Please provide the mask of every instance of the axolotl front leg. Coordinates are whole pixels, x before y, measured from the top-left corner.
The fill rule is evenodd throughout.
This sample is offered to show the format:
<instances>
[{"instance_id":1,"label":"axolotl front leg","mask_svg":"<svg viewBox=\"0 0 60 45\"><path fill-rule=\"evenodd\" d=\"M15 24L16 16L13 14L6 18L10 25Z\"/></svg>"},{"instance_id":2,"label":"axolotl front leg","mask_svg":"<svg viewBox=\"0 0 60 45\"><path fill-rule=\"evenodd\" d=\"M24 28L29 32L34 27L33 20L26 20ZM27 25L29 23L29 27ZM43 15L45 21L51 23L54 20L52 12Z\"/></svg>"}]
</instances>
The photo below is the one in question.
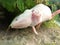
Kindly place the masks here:
<instances>
[{"instance_id":1,"label":"axolotl front leg","mask_svg":"<svg viewBox=\"0 0 60 45\"><path fill-rule=\"evenodd\" d=\"M39 29L39 28L41 24L39 21L40 21L41 14L40 16L39 12L35 12L33 9L32 14L32 28L35 34L38 35L38 32L35 30Z\"/></svg>"},{"instance_id":2,"label":"axolotl front leg","mask_svg":"<svg viewBox=\"0 0 60 45\"><path fill-rule=\"evenodd\" d=\"M37 33L35 26L32 26L32 29L36 35L38 35L38 31Z\"/></svg>"},{"instance_id":3,"label":"axolotl front leg","mask_svg":"<svg viewBox=\"0 0 60 45\"><path fill-rule=\"evenodd\" d=\"M41 25L41 23L37 24L39 25L33 26L32 27L33 31L37 36L38 34L39 33L35 30L39 30L39 29Z\"/></svg>"}]
</instances>

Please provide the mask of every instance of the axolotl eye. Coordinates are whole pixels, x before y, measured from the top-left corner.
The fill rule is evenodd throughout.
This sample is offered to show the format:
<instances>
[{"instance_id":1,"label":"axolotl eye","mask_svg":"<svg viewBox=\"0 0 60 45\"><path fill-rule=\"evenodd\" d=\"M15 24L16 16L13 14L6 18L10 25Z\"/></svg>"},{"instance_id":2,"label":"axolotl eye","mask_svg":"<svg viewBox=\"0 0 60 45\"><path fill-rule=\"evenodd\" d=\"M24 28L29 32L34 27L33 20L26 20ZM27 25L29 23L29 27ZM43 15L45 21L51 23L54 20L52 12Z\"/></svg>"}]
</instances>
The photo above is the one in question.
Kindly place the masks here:
<instances>
[{"instance_id":1,"label":"axolotl eye","mask_svg":"<svg viewBox=\"0 0 60 45\"><path fill-rule=\"evenodd\" d=\"M18 15L13 21L18 21L18 17L19 19Z\"/></svg>"},{"instance_id":2,"label":"axolotl eye","mask_svg":"<svg viewBox=\"0 0 60 45\"><path fill-rule=\"evenodd\" d=\"M19 19L14 19L17 21Z\"/></svg>"},{"instance_id":3,"label":"axolotl eye","mask_svg":"<svg viewBox=\"0 0 60 45\"><path fill-rule=\"evenodd\" d=\"M11 22L14 23L18 21L18 18L16 18Z\"/></svg>"}]
</instances>

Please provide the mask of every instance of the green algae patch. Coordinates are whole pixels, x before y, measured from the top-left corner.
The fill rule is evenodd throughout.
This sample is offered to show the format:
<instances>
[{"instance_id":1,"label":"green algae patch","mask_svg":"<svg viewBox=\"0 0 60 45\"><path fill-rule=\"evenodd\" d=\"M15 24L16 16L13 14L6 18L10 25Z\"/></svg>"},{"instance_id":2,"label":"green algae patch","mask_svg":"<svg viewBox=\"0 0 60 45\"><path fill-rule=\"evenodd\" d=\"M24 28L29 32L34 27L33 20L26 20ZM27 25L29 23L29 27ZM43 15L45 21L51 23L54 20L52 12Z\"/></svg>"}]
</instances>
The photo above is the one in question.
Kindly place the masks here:
<instances>
[{"instance_id":1,"label":"green algae patch","mask_svg":"<svg viewBox=\"0 0 60 45\"><path fill-rule=\"evenodd\" d=\"M60 27L56 24L54 19L47 21L42 24L42 27L50 28L54 27L52 28L58 28Z\"/></svg>"}]
</instances>

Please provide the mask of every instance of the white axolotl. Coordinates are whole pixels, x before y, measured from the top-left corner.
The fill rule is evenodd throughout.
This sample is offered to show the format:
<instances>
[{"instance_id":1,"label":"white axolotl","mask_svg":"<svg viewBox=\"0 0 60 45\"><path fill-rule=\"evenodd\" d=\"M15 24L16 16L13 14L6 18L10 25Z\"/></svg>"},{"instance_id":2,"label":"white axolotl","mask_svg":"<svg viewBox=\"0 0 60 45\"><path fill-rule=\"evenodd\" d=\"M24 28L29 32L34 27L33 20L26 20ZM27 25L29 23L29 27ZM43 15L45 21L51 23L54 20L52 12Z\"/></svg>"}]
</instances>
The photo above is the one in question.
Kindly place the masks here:
<instances>
[{"instance_id":1,"label":"white axolotl","mask_svg":"<svg viewBox=\"0 0 60 45\"><path fill-rule=\"evenodd\" d=\"M50 8L47 6L43 4L39 4L35 6L31 9L28 9L26 10L21 14L14 19L10 25L11 28L26 28L30 26L31 26L35 34L38 34L35 28L36 25L39 25L43 22L49 20L51 20L55 15L60 13L60 10L58 10L53 13L52 13Z\"/></svg>"}]
</instances>

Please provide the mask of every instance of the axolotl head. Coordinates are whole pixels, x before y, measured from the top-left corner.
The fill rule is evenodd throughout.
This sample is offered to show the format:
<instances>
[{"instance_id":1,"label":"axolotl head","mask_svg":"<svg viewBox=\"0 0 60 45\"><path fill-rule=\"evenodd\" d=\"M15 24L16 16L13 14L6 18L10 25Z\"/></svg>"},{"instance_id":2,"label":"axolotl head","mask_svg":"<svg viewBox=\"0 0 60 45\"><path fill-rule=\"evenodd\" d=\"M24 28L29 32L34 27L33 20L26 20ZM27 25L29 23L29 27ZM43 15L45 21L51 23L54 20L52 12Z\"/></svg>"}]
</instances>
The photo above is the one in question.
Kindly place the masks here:
<instances>
[{"instance_id":1,"label":"axolotl head","mask_svg":"<svg viewBox=\"0 0 60 45\"><path fill-rule=\"evenodd\" d=\"M11 28L15 28L15 27L18 27L20 24L22 25L25 24L24 26L26 25L26 26L28 26L28 24L25 24L28 19L28 22L30 26L30 23L32 23L30 19L31 19L31 16L32 16L32 11L28 9L23 12L22 14L18 15L17 17L15 17L11 24L10 24ZM26 21L25 20L26 20ZM25 22L25 23L24 23Z\"/></svg>"}]
</instances>

